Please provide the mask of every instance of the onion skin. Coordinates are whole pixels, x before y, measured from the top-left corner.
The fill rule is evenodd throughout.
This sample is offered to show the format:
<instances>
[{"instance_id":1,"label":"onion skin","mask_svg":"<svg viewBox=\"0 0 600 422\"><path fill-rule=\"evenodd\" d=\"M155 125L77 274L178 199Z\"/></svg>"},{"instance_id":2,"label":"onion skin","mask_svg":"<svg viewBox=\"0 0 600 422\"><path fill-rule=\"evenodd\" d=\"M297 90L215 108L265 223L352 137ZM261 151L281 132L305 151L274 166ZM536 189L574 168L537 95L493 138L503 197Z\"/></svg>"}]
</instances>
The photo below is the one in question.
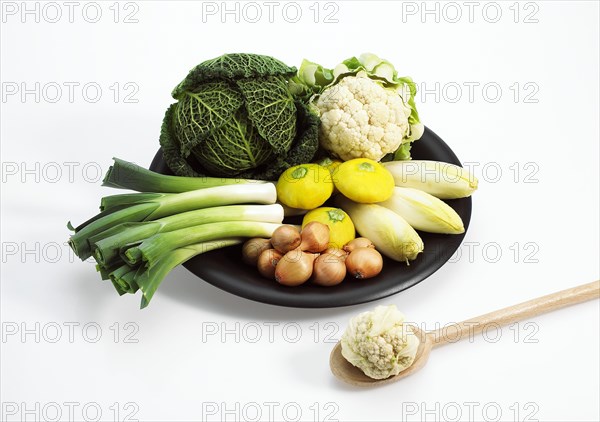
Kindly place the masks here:
<instances>
[{"instance_id":1,"label":"onion skin","mask_svg":"<svg viewBox=\"0 0 600 422\"><path fill-rule=\"evenodd\" d=\"M325 253L316 258L313 269L312 282L319 285L328 287L340 284L345 279L347 271L344 262L344 258L335 255L331 253Z\"/></svg>"},{"instance_id":2,"label":"onion skin","mask_svg":"<svg viewBox=\"0 0 600 422\"><path fill-rule=\"evenodd\" d=\"M329 232L330 230L328 226L319 222L313 221L304 226L301 232L301 240L300 249L307 252L318 253L322 252L328 248L329 242Z\"/></svg>"},{"instance_id":3,"label":"onion skin","mask_svg":"<svg viewBox=\"0 0 600 422\"><path fill-rule=\"evenodd\" d=\"M272 248L271 244L269 239L257 238L252 238L245 242L242 248L242 258L243 262L249 265L256 266L258 262L258 259L261 253L266 250Z\"/></svg>"},{"instance_id":4,"label":"onion skin","mask_svg":"<svg viewBox=\"0 0 600 422\"><path fill-rule=\"evenodd\" d=\"M331 254L343 260L345 260L348 254L349 253L344 250L339 248L331 247L322 252L324 253L322 254Z\"/></svg>"},{"instance_id":5,"label":"onion skin","mask_svg":"<svg viewBox=\"0 0 600 422\"><path fill-rule=\"evenodd\" d=\"M353 277L359 279L366 279L374 277L380 273L383 267L383 259L380 253L376 249L372 248L361 247L353 250L346 259L345 263L348 273Z\"/></svg>"},{"instance_id":6,"label":"onion skin","mask_svg":"<svg viewBox=\"0 0 600 422\"><path fill-rule=\"evenodd\" d=\"M300 233L294 226L288 225L282 225L274 231L270 241L274 248L283 254L295 249L301 244L301 238Z\"/></svg>"},{"instance_id":7,"label":"onion skin","mask_svg":"<svg viewBox=\"0 0 600 422\"><path fill-rule=\"evenodd\" d=\"M296 249L285 254L282 259L280 259L275 269L275 280L282 285L291 286L297 286L302 284L309 280L313 272L313 264L318 255L301 251L300 249Z\"/></svg>"},{"instance_id":8,"label":"onion skin","mask_svg":"<svg viewBox=\"0 0 600 422\"><path fill-rule=\"evenodd\" d=\"M375 245L368 239L364 237L360 237L354 239L347 244L343 247L343 250L349 253L353 251L355 249L361 247L371 248L375 248Z\"/></svg>"},{"instance_id":9,"label":"onion skin","mask_svg":"<svg viewBox=\"0 0 600 422\"><path fill-rule=\"evenodd\" d=\"M275 279L275 271L279 261L283 258L283 254L275 249L267 249L260 254L258 258L257 265L258 270L261 275L266 278L271 279Z\"/></svg>"}]
</instances>

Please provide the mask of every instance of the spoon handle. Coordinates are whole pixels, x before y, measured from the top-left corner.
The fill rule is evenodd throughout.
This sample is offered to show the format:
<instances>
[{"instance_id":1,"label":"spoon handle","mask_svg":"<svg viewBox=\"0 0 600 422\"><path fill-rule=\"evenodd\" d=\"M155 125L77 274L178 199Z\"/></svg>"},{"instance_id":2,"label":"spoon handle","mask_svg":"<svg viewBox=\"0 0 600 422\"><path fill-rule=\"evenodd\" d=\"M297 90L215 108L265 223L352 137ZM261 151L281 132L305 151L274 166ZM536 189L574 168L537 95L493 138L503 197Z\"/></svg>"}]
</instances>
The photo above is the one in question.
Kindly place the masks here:
<instances>
[{"instance_id":1,"label":"spoon handle","mask_svg":"<svg viewBox=\"0 0 600 422\"><path fill-rule=\"evenodd\" d=\"M427 333L433 342L433 347L455 342L465 338L471 338L489 327L495 328L506 325L571 305L594 299L600 297L600 280L592 282L547 295L476 317L456 324L451 325Z\"/></svg>"}]
</instances>

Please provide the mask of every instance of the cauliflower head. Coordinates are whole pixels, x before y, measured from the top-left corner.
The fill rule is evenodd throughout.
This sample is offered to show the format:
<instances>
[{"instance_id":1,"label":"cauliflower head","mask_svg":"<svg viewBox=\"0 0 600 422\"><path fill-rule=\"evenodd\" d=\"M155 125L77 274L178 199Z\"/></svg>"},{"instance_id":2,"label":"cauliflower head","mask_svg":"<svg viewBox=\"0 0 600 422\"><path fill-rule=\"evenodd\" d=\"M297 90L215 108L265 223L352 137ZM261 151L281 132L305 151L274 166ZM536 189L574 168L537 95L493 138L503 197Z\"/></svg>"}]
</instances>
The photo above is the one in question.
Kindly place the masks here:
<instances>
[{"instance_id":1,"label":"cauliflower head","mask_svg":"<svg viewBox=\"0 0 600 422\"><path fill-rule=\"evenodd\" d=\"M379 161L391 152L393 160L407 160L411 158L410 151L412 142L422 138L425 128L420 120L415 101L417 86L409 76L400 76L392 63L371 53L364 53L357 57L350 57L331 69L305 59L302 63L297 75L290 80L290 92L310 103L310 108L322 117L319 140L320 146L334 155L346 161L355 158L367 158Z\"/></svg>"},{"instance_id":2,"label":"cauliflower head","mask_svg":"<svg viewBox=\"0 0 600 422\"><path fill-rule=\"evenodd\" d=\"M345 161L356 158L368 158L379 162L386 154L395 152L410 133L409 117L411 113L411 108L403 100L396 90L383 87L381 83L359 73L355 76L346 76L335 85L325 90L319 97L316 103L321 119L319 138L320 145L334 155Z\"/></svg>"},{"instance_id":3,"label":"cauliflower head","mask_svg":"<svg viewBox=\"0 0 600 422\"><path fill-rule=\"evenodd\" d=\"M352 319L349 324L341 339L342 354L346 360L363 371L368 376L374 379L384 379L398 374L412 365L419 345L419 339L405 322L404 315L393 305L388 306L378 306L372 311L362 313Z\"/></svg>"}]
</instances>

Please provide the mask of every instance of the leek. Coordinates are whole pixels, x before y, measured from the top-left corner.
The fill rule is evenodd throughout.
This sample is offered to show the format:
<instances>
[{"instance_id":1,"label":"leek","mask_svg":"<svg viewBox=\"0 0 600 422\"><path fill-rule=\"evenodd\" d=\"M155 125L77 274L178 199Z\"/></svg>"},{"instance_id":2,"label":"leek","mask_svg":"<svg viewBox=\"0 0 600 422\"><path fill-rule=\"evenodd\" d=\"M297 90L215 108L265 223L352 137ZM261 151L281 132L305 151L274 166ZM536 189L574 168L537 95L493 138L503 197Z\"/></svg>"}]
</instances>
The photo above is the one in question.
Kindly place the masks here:
<instances>
[{"instance_id":1,"label":"leek","mask_svg":"<svg viewBox=\"0 0 600 422\"><path fill-rule=\"evenodd\" d=\"M107 172L103 181L103 186L133 190L141 192L177 193L225 185L254 184L262 184L267 182L257 180L226 178L202 177L183 177L159 174L130 162L113 157L114 163Z\"/></svg>"},{"instance_id":2,"label":"leek","mask_svg":"<svg viewBox=\"0 0 600 422\"><path fill-rule=\"evenodd\" d=\"M157 234L143 241L139 246L135 246L125 250L121 255L125 262L131 265L144 263L147 268L152 268L166 252L197 243L212 241L222 238L225 234L229 237L255 237L270 238L274 230L281 224L246 221L222 221L224 222L212 223Z\"/></svg>"},{"instance_id":3,"label":"leek","mask_svg":"<svg viewBox=\"0 0 600 422\"><path fill-rule=\"evenodd\" d=\"M134 293L138 290L138 286L134 279L135 275L139 268L128 266L130 265L123 264L109 274L110 279L113 283L113 285L118 286L118 291L121 291L125 293Z\"/></svg>"},{"instance_id":4,"label":"leek","mask_svg":"<svg viewBox=\"0 0 600 422\"><path fill-rule=\"evenodd\" d=\"M273 183L229 179L207 178L189 178L156 174L127 162L115 158L115 164L109 171L104 181L105 186L142 190L147 191L107 196L101 199L100 213L74 228L69 222L67 227L74 232L70 237L69 244L77 256L83 260L93 255L97 263L96 269L103 280L109 280L119 295L142 292L141 308L147 306L161 282L174 267L204 252L241 243L243 237L270 237L275 229L281 226L284 216L283 206L276 203L276 189Z\"/></svg>"},{"instance_id":5,"label":"leek","mask_svg":"<svg viewBox=\"0 0 600 422\"><path fill-rule=\"evenodd\" d=\"M98 219L92 219L78 227L70 239L69 244L77 256L84 260L91 256L92 249L88 239L120 223L146 221L197 209L225 205L250 203L265 204L273 204L276 200L276 190L274 184L267 183L254 185L237 185L221 186L174 194L149 194L145 193L131 194L125 194L128 202L120 202L118 206L131 205L111 213L108 209L108 214Z\"/></svg>"},{"instance_id":6,"label":"leek","mask_svg":"<svg viewBox=\"0 0 600 422\"><path fill-rule=\"evenodd\" d=\"M141 308L146 308L158 287L167 274L175 267L200 254L213 250L242 243L242 238L232 238L230 239L221 239L213 241L189 245L170 252L162 256L154 266L136 275L136 282L142 292Z\"/></svg>"},{"instance_id":7,"label":"leek","mask_svg":"<svg viewBox=\"0 0 600 422\"><path fill-rule=\"evenodd\" d=\"M119 252L127 245L139 242L156 234L204 224L225 221L248 221L282 223L283 219L283 208L277 204L270 205L238 205L215 207L191 211L162 218L157 220L131 223L124 223L120 224L89 238L89 242L94 253L94 257L100 265L109 265L119 258Z\"/></svg>"}]
</instances>

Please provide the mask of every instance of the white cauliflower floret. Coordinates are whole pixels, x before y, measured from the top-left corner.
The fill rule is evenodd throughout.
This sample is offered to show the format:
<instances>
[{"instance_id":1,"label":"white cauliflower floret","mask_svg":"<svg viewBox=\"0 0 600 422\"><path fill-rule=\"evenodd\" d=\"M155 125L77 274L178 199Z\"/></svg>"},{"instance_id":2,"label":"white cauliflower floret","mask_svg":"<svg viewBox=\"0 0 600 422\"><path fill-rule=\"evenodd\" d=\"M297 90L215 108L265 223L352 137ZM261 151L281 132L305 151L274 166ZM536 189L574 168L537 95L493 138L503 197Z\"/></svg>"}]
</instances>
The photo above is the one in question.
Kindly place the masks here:
<instances>
[{"instance_id":1,"label":"white cauliflower floret","mask_svg":"<svg viewBox=\"0 0 600 422\"><path fill-rule=\"evenodd\" d=\"M349 325L341 339L342 354L346 360L363 371L368 376L375 379L383 379L396 375L412 365L419 345L419 339L404 321L404 315L393 305L388 306L378 306L373 311L361 313L350 321Z\"/></svg>"},{"instance_id":2,"label":"white cauliflower floret","mask_svg":"<svg viewBox=\"0 0 600 422\"><path fill-rule=\"evenodd\" d=\"M321 146L344 161L356 158L367 158L379 161L387 154L396 151L403 141L410 134L410 126L408 121L411 111L410 107L403 102L402 98L395 89L386 89L377 82L360 73L355 76L348 76L342 79L335 85L325 90L317 100L316 105L320 112L321 121L319 138Z\"/></svg>"}]
</instances>

